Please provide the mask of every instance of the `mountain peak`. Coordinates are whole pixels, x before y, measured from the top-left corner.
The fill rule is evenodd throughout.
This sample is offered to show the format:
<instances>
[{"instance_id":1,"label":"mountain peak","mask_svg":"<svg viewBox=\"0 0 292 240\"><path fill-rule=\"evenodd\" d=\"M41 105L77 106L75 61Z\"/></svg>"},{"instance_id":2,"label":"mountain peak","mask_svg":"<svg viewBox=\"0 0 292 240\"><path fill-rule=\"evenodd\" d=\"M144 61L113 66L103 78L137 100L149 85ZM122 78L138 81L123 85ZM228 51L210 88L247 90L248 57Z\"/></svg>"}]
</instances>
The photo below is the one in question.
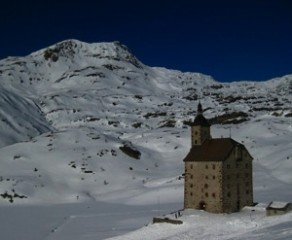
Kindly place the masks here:
<instances>
[{"instance_id":1,"label":"mountain peak","mask_svg":"<svg viewBox=\"0 0 292 240\"><path fill-rule=\"evenodd\" d=\"M88 43L84 42L74 39L69 39L57 43L53 45L39 51L35 52L30 55L33 57L39 57L43 58L47 61L57 62L60 58L71 59L80 58L84 59L84 57L103 59L109 60L129 62L138 68L142 68L143 64L132 54L128 47L124 45L118 41L110 42L92 43Z\"/></svg>"},{"instance_id":2,"label":"mountain peak","mask_svg":"<svg viewBox=\"0 0 292 240\"><path fill-rule=\"evenodd\" d=\"M70 58L74 57L75 54L77 49L81 47L82 47L82 43L78 41L74 40L67 40L56 44L52 47L47 48L44 52L44 58L47 60L57 61L59 57L63 57Z\"/></svg>"}]
</instances>

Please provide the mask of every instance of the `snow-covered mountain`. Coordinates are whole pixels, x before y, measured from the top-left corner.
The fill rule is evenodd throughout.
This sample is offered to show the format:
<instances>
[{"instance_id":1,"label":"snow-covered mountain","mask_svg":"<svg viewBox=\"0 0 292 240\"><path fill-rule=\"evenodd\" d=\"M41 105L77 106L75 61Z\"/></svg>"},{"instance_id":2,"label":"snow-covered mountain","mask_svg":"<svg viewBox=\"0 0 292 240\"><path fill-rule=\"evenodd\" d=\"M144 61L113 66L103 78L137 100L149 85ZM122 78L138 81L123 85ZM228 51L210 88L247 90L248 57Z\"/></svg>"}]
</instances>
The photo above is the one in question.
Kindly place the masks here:
<instances>
[{"instance_id":1,"label":"snow-covered mountain","mask_svg":"<svg viewBox=\"0 0 292 240\"><path fill-rule=\"evenodd\" d=\"M123 190L125 186L119 186L120 178L131 179L127 185L145 187L152 178L161 177L178 177L182 172L182 159L189 147L189 131L186 127L187 122L194 118L198 101L203 103L207 117L211 118L214 124L243 123L238 125L229 125L237 138L235 129L242 128L245 133L248 125L255 126L262 122L268 124L278 124L288 127L291 113L292 74L265 82L235 82L230 84L216 82L212 77L198 73L187 73L161 68L148 67L142 63L124 46L118 42L89 44L75 40L68 40L33 53L25 57L11 57L0 61L1 101L0 115L2 122L0 127L1 161L2 180L0 187L2 193L16 191L28 197L25 201L46 200L49 196L39 193L43 191L54 193L65 201L66 197L58 193L59 186L73 185L65 188L70 192L71 202L78 195L97 195L106 191ZM120 146L128 146L142 153L139 161L123 153ZM266 134L280 134L276 129L267 127L260 132L256 130L257 138ZM214 129L224 129L224 125L215 125ZM64 177L65 171L70 180ZM164 168L171 168L165 173Z\"/></svg>"},{"instance_id":2,"label":"snow-covered mountain","mask_svg":"<svg viewBox=\"0 0 292 240\"><path fill-rule=\"evenodd\" d=\"M143 65L124 45L117 42L89 44L75 40L67 40L23 57L10 57L0 61L0 156L0 204L8 204L63 203L84 201L89 199L138 205L154 203L181 202L183 197L183 164L182 160L190 148L190 131L187 124L195 117L197 103L201 101L205 109L205 115L213 122L212 135L216 137L232 135L236 140L244 143L254 157L255 201L268 202L276 198L280 200L291 200L292 142L291 111L292 95L292 74L264 82L245 82L219 83L209 76L199 73L188 73Z\"/></svg>"}]
</instances>

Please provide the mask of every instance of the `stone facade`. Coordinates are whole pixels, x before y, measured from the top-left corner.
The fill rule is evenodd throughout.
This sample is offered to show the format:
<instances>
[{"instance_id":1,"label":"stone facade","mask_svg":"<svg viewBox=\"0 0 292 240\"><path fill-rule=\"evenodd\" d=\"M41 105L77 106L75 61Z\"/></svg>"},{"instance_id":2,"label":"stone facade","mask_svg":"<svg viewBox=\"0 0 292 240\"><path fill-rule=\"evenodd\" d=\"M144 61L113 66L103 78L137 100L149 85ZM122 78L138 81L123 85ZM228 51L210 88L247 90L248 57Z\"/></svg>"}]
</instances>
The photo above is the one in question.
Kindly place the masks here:
<instances>
[{"instance_id":1,"label":"stone facade","mask_svg":"<svg viewBox=\"0 0 292 240\"><path fill-rule=\"evenodd\" d=\"M229 213L239 211L242 207L252 205L253 201L252 164L252 158L244 146L230 138L220 139L212 139L210 132L210 126L203 115L202 107L198 105L198 114L191 129L192 135L192 147L189 153L184 160L185 164L185 181L184 204L184 208L199 209L215 213Z\"/></svg>"},{"instance_id":2,"label":"stone facade","mask_svg":"<svg viewBox=\"0 0 292 240\"><path fill-rule=\"evenodd\" d=\"M210 131L210 127L198 126L192 126L191 128L192 142L192 146L197 145L201 145L206 139L210 139L211 138Z\"/></svg>"},{"instance_id":3,"label":"stone facade","mask_svg":"<svg viewBox=\"0 0 292 240\"><path fill-rule=\"evenodd\" d=\"M223 211L223 203L222 166L222 162L206 162L208 163L200 162L185 162L185 185L184 208L200 209L205 210L209 212L218 212L218 213Z\"/></svg>"},{"instance_id":4,"label":"stone facade","mask_svg":"<svg viewBox=\"0 0 292 240\"><path fill-rule=\"evenodd\" d=\"M248 152L243 145L239 145L234 148L227 159L223 163L222 179L223 193L223 212L234 212L238 211L245 206L251 206L253 203L253 189L252 166L252 158Z\"/></svg>"}]
</instances>

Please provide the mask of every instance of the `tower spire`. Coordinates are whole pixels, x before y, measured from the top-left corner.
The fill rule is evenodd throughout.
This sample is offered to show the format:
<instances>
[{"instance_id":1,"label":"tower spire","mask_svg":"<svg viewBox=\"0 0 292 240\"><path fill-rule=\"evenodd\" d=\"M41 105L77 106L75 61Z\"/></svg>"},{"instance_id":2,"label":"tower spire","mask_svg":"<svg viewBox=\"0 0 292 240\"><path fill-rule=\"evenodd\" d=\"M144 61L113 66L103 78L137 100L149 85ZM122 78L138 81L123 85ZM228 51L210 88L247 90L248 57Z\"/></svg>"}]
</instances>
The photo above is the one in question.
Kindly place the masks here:
<instances>
[{"instance_id":1,"label":"tower spire","mask_svg":"<svg viewBox=\"0 0 292 240\"><path fill-rule=\"evenodd\" d=\"M200 101L197 108L197 115L202 114L203 114L203 111L202 106Z\"/></svg>"}]
</instances>

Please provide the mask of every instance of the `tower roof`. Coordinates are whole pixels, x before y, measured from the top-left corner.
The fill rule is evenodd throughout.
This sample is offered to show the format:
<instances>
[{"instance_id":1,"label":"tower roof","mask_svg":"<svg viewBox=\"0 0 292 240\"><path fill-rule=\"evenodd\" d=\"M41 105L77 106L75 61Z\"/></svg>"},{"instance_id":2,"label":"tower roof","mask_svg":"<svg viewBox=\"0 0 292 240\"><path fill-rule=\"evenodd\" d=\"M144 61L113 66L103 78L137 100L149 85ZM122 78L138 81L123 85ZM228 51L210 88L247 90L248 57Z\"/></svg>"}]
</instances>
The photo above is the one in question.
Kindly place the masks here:
<instances>
[{"instance_id":1,"label":"tower roof","mask_svg":"<svg viewBox=\"0 0 292 240\"><path fill-rule=\"evenodd\" d=\"M194 121L191 125L194 126L199 126L210 127L210 123L208 121L203 115L203 109L201 103L199 102L197 110L197 115Z\"/></svg>"},{"instance_id":2,"label":"tower roof","mask_svg":"<svg viewBox=\"0 0 292 240\"><path fill-rule=\"evenodd\" d=\"M193 123L191 124L194 126L200 126L209 127L210 125L210 124L206 118L201 114L199 115L197 115Z\"/></svg>"},{"instance_id":3,"label":"tower roof","mask_svg":"<svg viewBox=\"0 0 292 240\"><path fill-rule=\"evenodd\" d=\"M200 114L202 114L203 113L203 109L201 103L199 102L197 109L197 113Z\"/></svg>"}]
</instances>

